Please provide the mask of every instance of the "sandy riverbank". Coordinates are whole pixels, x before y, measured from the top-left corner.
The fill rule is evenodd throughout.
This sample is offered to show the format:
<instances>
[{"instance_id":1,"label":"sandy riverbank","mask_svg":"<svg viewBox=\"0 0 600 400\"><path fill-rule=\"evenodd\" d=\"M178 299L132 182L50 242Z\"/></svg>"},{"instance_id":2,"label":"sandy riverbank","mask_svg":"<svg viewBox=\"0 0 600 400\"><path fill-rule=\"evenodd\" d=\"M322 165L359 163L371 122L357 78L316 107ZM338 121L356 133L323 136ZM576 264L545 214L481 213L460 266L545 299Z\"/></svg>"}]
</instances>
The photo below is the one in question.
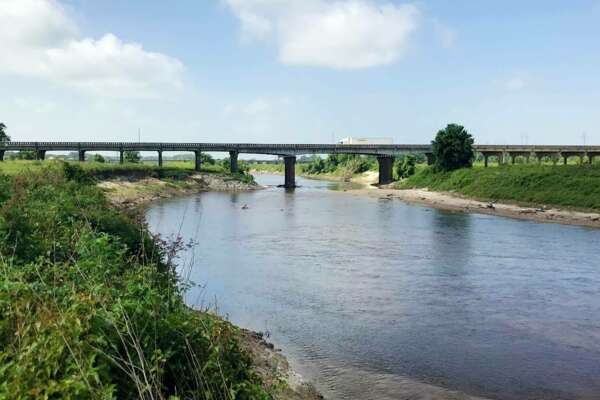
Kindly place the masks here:
<instances>
[{"instance_id":1,"label":"sandy riverbank","mask_svg":"<svg viewBox=\"0 0 600 400\"><path fill-rule=\"evenodd\" d=\"M204 191L224 191L235 192L257 190L263 187L254 183L244 183L227 175L215 174L203 174L199 173L183 178L175 180L164 180L156 178L145 178L139 179L119 178L103 180L97 184L102 188L111 202L116 205L123 207L135 207L163 199L194 194Z\"/></svg>"},{"instance_id":2,"label":"sandy riverbank","mask_svg":"<svg viewBox=\"0 0 600 400\"><path fill-rule=\"evenodd\" d=\"M590 212L576 211L544 206L522 206L517 204L481 201L460 196L452 193L436 192L425 189L403 189L403 190L384 188L369 187L364 189L349 190L346 192L356 195L366 195L388 200L396 199L413 204L453 211L478 213L542 222L586 226L600 228L600 212Z\"/></svg>"}]
</instances>

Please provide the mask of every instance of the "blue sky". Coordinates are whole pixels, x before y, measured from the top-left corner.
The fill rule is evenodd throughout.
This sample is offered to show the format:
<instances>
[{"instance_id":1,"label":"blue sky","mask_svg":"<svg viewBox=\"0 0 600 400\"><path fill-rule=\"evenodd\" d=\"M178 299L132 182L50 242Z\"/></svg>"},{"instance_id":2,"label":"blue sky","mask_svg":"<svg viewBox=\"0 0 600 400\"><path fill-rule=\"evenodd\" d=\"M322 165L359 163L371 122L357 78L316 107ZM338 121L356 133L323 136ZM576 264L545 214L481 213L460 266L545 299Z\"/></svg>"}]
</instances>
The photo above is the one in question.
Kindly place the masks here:
<instances>
[{"instance_id":1,"label":"blue sky","mask_svg":"<svg viewBox=\"0 0 600 400\"><path fill-rule=\"evenodd\" d=\"M145 0L0 0L0 120L6 123L14 140L136 140L139 127L144 141L328 142L347 136L390 136L398 143L427 143L439 128L452 121L466 126L479 143L526 143L579 144L600 144L600 1L490 1L301 0L190 0L169 2Z\"/></svg>"}]
</instances>

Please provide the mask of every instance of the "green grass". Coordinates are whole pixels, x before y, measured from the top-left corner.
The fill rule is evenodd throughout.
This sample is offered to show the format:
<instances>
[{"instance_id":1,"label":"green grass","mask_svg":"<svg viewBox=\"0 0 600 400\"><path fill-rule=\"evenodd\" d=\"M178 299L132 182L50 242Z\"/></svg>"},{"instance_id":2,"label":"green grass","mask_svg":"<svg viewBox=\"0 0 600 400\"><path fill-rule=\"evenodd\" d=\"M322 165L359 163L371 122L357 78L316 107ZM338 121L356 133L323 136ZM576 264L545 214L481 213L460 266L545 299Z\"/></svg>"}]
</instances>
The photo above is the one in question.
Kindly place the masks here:
<instances>
[{"instance_id":1,"label":"green grass","mask_svg":"<svg viewBox=\"0 0 600 400\"><path fill-rule=\"evenodd\" d=\"M432 190L455 192L474 198L498 201L511 201L520 203L552 205L565 207L585 209L600 209L600 165L504 165L504 166L484 168L479 166L468 169L462 169L446 173L434 173L431 168L419 168L414 176L396 184L396 188L428 188Z\"/></svg>"},{"instance_id":2,"label":"green grass","mask_svg":"<svg viewBox=\"0 0 600 400\"><path fill-rule=\"evenodd\" d=\"M181 243L166 244L152 237L137 214L112 208L85 164L80 166L75 163L43 163L46 165L4 164L13 174L0 174L0 399L240 399L271 399L253 369L251 359L241 350L237 328L215 316L188 308L183 299L185 286L176 275L173 258Z\"/></svg>"},{"instance_id":3,"label":"green grass","mask_svg":"<svg viewBox=\"0 0 600 400\"><path fill-rule=\"evenodd\" d=\"M194 162L182 161L165 162L163 168L159 168L157 164L149 162L141 163L124 163L126 164L110 163L84 162L70 161L69 164L78 165L85 171L89 172L94 175L105 176L132 173L166 176L188 175L194 173ZM7 161L0 162L0 173L9 175L13 175L25 172L35 172L47 167L53 168L61 166L64 162L56 160L37 161L19 160ZM221 166L216 164L212 165L204 163L200 171L210 173L227 173Z\"/></svg>"}]
</instances>

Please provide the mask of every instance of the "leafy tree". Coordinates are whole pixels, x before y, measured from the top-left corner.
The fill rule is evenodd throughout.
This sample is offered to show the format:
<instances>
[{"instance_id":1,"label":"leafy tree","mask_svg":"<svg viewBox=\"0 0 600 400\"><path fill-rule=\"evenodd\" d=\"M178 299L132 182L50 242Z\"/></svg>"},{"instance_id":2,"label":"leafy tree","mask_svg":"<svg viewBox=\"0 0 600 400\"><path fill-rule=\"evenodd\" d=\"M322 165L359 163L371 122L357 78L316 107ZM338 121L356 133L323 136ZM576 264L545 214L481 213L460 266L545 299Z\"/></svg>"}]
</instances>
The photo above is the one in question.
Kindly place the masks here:
<instances>
[{"instance_id":1,"label":"leafy tree","mask_svg":"<svg viewBox=\"0 0 600 400\"><path fill-rule=\"evenodd\" d=\"M466 167L471 167L474 156L473 144L475 139L467 132L463 126L455 124L449 124L445 129L438 131L435 140L432 141L434 161L434 167L435 171L449 171Z\"/></svg>"},{"instance_id":2,"label":"leafy tree","mask_svg":"<svg viewBox=\"0 0 600 400\"><path fill-rule=\"evenodd\" d=\"M395 169L396 175L398 179L402 179L407 178L415 174L416 157L411 154L405 156L395 164Z\"/></svg>"},{"instance_id":3,"label":"leafy tree","mask_svg":"<svg viewBox=\"0 0 600 400\"><path fill-rule=\"evenodd\" d=\"M35 157L35 152L30 150L23 150L25 151L20 151L15 155L15 159L20 160L33 160L37 157Z\"/></svg>"},{"instance_id":4,"label":"leafy tree","mask_svg":"<svg viewBox=\"0 0 600 400\"><path fill-rule=\"evenodd\" d=\"M215 162L214 158L210 155L205 153L201 153L200 155L201 163L210 165L214 165L215 163Z\"/></svg>"},{"instance_id":5,"label":"leafy tree","mask_svg":"<svg viewBox=\"0 0 600 400\"><path fill-rule=\"evenodd\" d=\"M141 161L141 156L139 152L135 151L125 151L124 154L124 158L125 162L130 163L140 163Z\"/></svg>"},{"instance_id":6,"label":"leafy tree","mask_svg":"<svg viewBox=\"0 0 600 400\"><path fill-rule=\"evenodd\" d=\"M95 154L93 157L93 161L99 163L105 163L106 160L105 159L102 155L98 154Z\"/></svg>"},{"instance_id":7,"label":"leafy tree","mask_svg":"<svg viewBox=\"0 0 600 400\"><path fill-rule=\"evenodd\" d=\"M11 140L10 136L6 133L6 126L4 123L0 122L0 143L6 142L10 142Z\"/></svg>"}]
</instances>

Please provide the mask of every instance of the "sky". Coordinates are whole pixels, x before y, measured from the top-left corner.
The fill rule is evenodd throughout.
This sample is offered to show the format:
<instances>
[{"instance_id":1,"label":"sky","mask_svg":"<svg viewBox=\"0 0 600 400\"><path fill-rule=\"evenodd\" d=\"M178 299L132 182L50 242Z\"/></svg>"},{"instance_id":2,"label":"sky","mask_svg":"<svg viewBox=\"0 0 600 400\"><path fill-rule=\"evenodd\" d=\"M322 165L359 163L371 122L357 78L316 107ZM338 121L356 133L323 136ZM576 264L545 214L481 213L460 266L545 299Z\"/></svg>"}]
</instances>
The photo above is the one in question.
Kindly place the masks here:
<instances>
[{"instance_id":1,"label":"sky","mask_svg":"<svg viewBox=\"0 0 600 400\"><path fill-rule=\"evenodd\" d=\"M142 141L203 142L326 143L346 137L392 137L395 143L427 143L448 123L463 124L479 144L600 144L600 0L530 0L526 1L420 0L410 2L389 0L0 0L0 121L5 123L13 140L118 141Z\"/></svg>"}]
</instances>

